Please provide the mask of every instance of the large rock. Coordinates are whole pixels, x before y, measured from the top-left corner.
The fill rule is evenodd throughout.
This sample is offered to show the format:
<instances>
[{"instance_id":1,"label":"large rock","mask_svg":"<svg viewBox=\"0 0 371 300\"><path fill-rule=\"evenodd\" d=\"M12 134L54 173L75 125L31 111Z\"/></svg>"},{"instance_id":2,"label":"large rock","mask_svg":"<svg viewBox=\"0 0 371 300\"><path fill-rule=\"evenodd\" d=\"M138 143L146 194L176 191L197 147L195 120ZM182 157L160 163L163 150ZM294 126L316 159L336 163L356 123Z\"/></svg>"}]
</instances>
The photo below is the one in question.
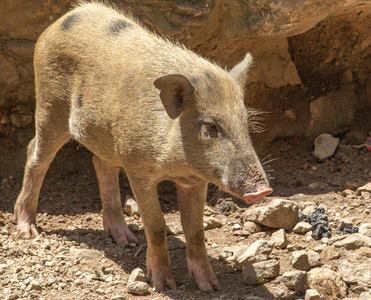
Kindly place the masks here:
<instances>
[{"instance_id":1,"label":"large rock","mask_svg":"<svg viewBox=\"0 0 371 300\"><path fill-rule=\"evenodd\" d=\"M116 0L115 2L125 9L129 9L150 27L154 27L163 32L167 32L176 38L189 39L192 35L199 39L209 39L212 35L219 39L274 38L281 38L300 34L312 28L328 16L370 10L371 6L370 2L366 0L351 0L336 4L329 0L318 2L314 0L301 0L293 2L278 1L273 4L268 0L247 1L229 0L214 1L210 0L202 1L178 1L166 0L155 2L143 0L134 1L124 0ZM71 0L67 0L57 3L44 0L38 5L27 1L19 0L3 0L0 8L0 33L7 39L23 39L27 37L35 39L44 28L69 9ZM224 15L224 19L219 18Z\"/></svg>"},{"instance_id":2,"label":"large rock","mask_svg":"<svg viewBox=\"0 0 371 300\"><path fill-rule=\"evenodd\" d=\"M347 294L347 286L339 274L329 269L325 268L316 268L312 270L307 273L308 284L309 288L317 290L320 294L326 298L344 298Z\"/></svg>"},{"instance_id":3,"label":"large rock","mask_svg":"<svg viewBox=\"0 0 371 300\"><path fill-rule=\"evenodd\" d=\"M337 91L333 91L324 96L321 96L310 104L311 119L307 133L308 136L314 136L326 132L334 135L340 133L344 132L350 128L353 121L355 110L355 105L358 101L357 95L351 88L343 88Z\"/></svg>"},{"instance_id":4,"label":"large rock","mask_svg":"<svg viewBox=\"0 0 371 300\"><path fill-rule=\"evenodd\" d=\"M288 288L292 290L295 290L296 292L304 294L307 289L308 289L307 278L307 272L303 271L295 270L294 271L290 271L286 272L280 277L280 281Z\"/></svg>"},{"instance_id":5,"label":"large rock","mask_svg":"<svg viewBox=\"0 0 371 300\"><path fill-rule=\"evenodd\" d=\"M267 260L273 249L274 243L275 242L263 240L258 240L249 246L244 252L239 254L237 258L236 262L234 266L237 269L241 269L250 265L254 263L263 261Z\"/></svg>"},{"instance_id":6,"label":"large rock","mask_svg":"<svg viewBox=\"0 0 371 300\"><path fill-rule=\"evenodd\" d=\"M302 83L288 50L288 42L286 38L281 39L255 40L247 42L245 49L253 55L254 59L254 68L249 73L249 81L254 82L258 81L263 82L270 88L277 88L288 84L293 85L297 85Z\"/></svg>"},{"instance_id":7,"label":"large rock","mask_svg":"<svg viewBox=\"0 0 371 300\"><path fill-rule=\"evenodd\" d=\"M135 282L128 283L127 288L127 292L131 294L140 295L146 294L148 292L149 286L147 283L140 281L133 281Z\"/></svg>"},{"instance_id":8,"label":"large rock","mask_svg":"<svg viewBox=\"0 0 371 300\"><path fill-rule=\"evenodd\" d=\"M273 4L268 0L247 1L229 0L214 1L210 0L202 1L178 1L164 0L155 5L150 1L142 0L136 1L122 0L115 2L120 2L131 9L151 26L156 26L160 31L169 33L176 38L188 38L193 37L197 40L213 38L217 40L231 40L265 38L266 39L287 37L302 33L313 27L328 16L371 9L371 4L365 0L350 0L336 5L330 0L326 0L319 3L314 0L301 0L293 2L278 1Z\"/></svg>"},{"instance_id":9,"label":"large rock","mask_svg":"<svg viewBox=\"0 0 371 300\"><path fill-rule=\"evenodd\" d=\"M1 51L0 56L0 86L2 87L0 90L0 107L14 107L20 104L29 104L34 102L34 83L32 59L35 42L26 38L23 40L0 40L0 47ZM0 21L2 11L0 3Z\"/></svg>"},{"instance_id":10,"label":"large rock","mask_svg":"<svg viewBox=\"0 0 371 300\"><path fill-rule=\"evenodd\" d=\"M273 199L268 205L246 210L244 214L241 216L242 222L250 221L254 222L273 228L282 228L286 230L292 230L299 221L298 212L298 206L295 202L287 200L279 199Z\"/></svg>"},{"instance_id":11,"label":"large rock","mask_svg":"<svg viewBox=\"0 0 371 300\"><path fill-rule=\"evenodd\" d=\"M292 257L292 261L291 261L294 268L297 270L305 271L309 269L310 267L310 266L307 253L305 250L300 250L302 251L295 251L291 253Z\"/></svg>"},{"instance_id":12,"label":"large rock","mask_svg":"<svg viewBox=\"0 0 371 300\"><path fill-rule=\"evenodd\" d=\"M22 0L2 0L0 6L0 36L5 40L36 40L43 30L63 14L67 12L70 7L71 0L62 1L53 3L47 0L41 0L36 3Z\"/></svg>"},{"instance_id":13,"label":"large rock","mask_svg":"<svg viewBox=\"0 0 371 300\"><path fill-rule=\"evenodd\" d=\"M242 274L244 283L249 284L257 284L262 283L262 280L275 277L279 275L280 265L278 261L274 259L266 261L260 262L258 262L253 264L243 269Z\"/></svg>"},{"instance_id":14,"label":"large rock","mask_svg":"<svg viewBox=\"0 0 371 300\"><path fill-rule=\"evenodd\" d=\"M340 260L337 261L337 266L338 272L346 283L360 285L360 286L371 287L371 259L361 255L357 255L348 250L341 250L341 255Z\"/></svg>"},{"instance_id":15,"label":"large rock","mask_svg":"<svg viewBox=\"0 0 371 300\"><path fill-rule=\"evenodd\" d=\"M344 239L336 242L332 245L338 248L342 248L342 247L348 250L352 250L357 249L363 247L370 247L371 249L371 237L369 237L359 233L355 233L350 235Z\"/></svg>"}]
</instances>

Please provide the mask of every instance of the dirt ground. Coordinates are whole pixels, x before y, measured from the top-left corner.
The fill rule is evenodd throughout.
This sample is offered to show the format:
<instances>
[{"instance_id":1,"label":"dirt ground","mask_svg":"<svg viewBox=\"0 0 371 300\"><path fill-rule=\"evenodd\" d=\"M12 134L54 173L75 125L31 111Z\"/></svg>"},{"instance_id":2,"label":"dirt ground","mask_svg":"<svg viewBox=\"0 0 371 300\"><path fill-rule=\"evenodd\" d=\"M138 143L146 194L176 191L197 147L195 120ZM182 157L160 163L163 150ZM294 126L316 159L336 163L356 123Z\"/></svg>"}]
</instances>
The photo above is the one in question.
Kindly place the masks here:
<instances>
[{"instance_id":1,"label":"dirt ground","mask_svg":"<svg viewBox=\"0 0 371 300\"><path fill-rule=\"evenodd\" d=\"M106 236L103 230L101 207L97 182L91 160L91 152L73 142L68 144L58 153L47 174L40 195L37 218L39 228L42 233L39 239L24 240L17 237L16 226L12 221L13 206L21 187L27 141L33 136L33 127L0 136L0 294L0 298L13 299L175 299L244 299L248 296L258 296L264 299L301 299L305 297L287 289L277 277L258 285L244 285L241 273L233 268L233 264L221 256L224 247L249 244L258 239L268 238L274 230L263 227L261 232L244 237L233 234L233 225L240 223L240 216L249 206L237 199L228 200L228 195L217 196L215 187L211 186L205 216L217 216L224 220L222 227L205 231L209 258L223 290L209 294L198 291L194 280L188 278L185 257L185 239L182 233L168 236L170 253L177 289L158 293L150 289L144 296L134 296L126 292L128 276L135 267L145 268L146 241L141 220L136 216L126 217L127 223L138 225L137 236L141 242L139 246L122 248L114 244L111 238ZM340 194L348 188L354 189L371 181L371 152L365 148L357 149L344 145L339 148L335 156L321 163L315 161L312 155L313 147L311 142L298 139L275 140L259 152L259 156L268 161L274 193L261 203L254 206L261 206L276 198L290 199L299 203L312 202L317 207L321 205L327 209L330 221L345 217L352 217L355 226L365 222L371 222L371 201L362 199L353 192ZM167 223L180 229L180 220L173 184L160 184L159 191L161 204ZM288 231L289 244L295 249L314 248L322 243ZM289 250L275 249L270 256L280 261L280 274L292 269ZM357 299L364 288L349 284L349 297ZM122 195L130 193L129 186L123 177L121 183ZM30 286L31 280L37 280L39 285ZM228 209L223 208L223 203L229 203Z\"/></svg>"}]
</instances>

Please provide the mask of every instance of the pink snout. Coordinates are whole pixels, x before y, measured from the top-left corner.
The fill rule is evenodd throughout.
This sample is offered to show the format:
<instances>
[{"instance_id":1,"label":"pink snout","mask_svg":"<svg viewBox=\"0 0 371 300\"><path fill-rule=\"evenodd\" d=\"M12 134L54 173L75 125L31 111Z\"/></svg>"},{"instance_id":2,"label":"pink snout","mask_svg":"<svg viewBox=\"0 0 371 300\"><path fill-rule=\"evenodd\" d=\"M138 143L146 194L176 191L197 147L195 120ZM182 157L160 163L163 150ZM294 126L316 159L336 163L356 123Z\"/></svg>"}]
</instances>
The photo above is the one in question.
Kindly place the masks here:
<instances>
[{"instance_id":1,"label":"pink snout","mask_svg":"<svg viewBox=\"0 0 371 300\"><path fill-rule=\"evenodd\" d=\"M258 191L254 193L252 193L244 194L244 201L249 204L251 204L256 203L260 201L266 196L272 193L274 191L270 188L265 186L264 187L260 187Z\"/></svg>"}]
</instances>

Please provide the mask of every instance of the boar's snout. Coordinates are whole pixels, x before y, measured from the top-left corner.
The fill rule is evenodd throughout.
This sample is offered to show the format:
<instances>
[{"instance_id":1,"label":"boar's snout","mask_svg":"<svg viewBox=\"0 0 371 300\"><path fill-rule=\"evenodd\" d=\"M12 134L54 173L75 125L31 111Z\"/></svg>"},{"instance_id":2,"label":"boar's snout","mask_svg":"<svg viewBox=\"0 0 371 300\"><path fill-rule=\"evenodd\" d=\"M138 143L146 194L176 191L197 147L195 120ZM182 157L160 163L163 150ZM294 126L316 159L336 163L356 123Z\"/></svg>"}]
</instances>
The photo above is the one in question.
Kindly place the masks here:
<instances>
[{"instance_id":1,"label":"boar's snout","mask_svg":"<svg viewBox=\"0 0 371 300\"><path fill-rule=\"evenodd\" d=\"M245 203L252 204L261 201L264 197L272 193L273 189L269 187L269 184L264 171L260 164L261 163L250 164L242 163L237 168L231 169L234 171L230 172L234 175L230 176L227 184L226 185L228 191L237 196L244 199Z\"/></svg>"},{"instance_id":2,"label":"boar's snout","mask_svg":"<svg viewBox=\"0 0 371 300\"><path fill-rule=\"evenodd\" d=\"M262 200L266 196L272 193L273 191L274 190L268 187L263 183L259 185L258 186L257 191L253 193L248 193L244 194L243 198L246 203L251 204L256 203Z\"/></svg>"}]
</instances>

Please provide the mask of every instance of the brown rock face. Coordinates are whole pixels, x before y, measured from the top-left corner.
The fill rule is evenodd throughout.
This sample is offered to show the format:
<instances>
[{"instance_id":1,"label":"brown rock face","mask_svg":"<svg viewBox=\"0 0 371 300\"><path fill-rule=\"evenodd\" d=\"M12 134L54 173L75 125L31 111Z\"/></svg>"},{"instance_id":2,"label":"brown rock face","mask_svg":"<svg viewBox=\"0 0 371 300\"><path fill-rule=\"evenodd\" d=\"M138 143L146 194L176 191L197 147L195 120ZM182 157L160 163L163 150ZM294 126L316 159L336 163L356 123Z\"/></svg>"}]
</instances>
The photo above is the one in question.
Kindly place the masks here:
<instances>
[{"instance_id":1,"label":"brown rock face","mask_svg":"<svg viewBox=\"0 0 371 300\"><path fill-rule=\"evenodd\" d=\"M321 295L325 295L325 297L338 298L344 298L347 294L347 286L339 274L329 269L321 268L315 268L308 272L308 284L310 289L314 289L318 291Z\"/></svg>"}]
</instances>

